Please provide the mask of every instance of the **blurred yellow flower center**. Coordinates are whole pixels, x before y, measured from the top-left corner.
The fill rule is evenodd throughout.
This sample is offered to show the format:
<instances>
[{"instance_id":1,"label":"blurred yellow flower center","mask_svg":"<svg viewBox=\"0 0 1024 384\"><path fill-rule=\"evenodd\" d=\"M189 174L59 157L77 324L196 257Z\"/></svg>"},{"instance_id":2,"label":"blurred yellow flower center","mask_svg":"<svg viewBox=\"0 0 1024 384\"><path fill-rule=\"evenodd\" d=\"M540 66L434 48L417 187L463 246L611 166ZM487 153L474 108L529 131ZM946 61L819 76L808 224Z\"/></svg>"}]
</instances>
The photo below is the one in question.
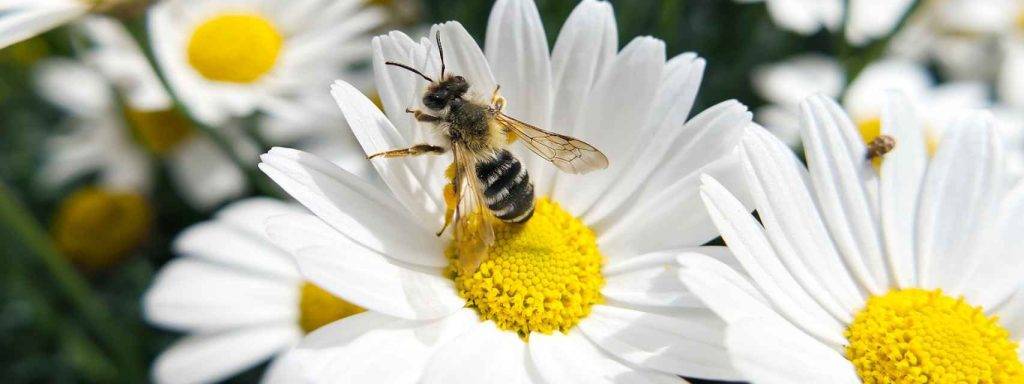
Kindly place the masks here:
<instances>
[{"instance_id":1,"label":"blurred yellow flower center","mask_svg":"<svg viewBox=\"0 0 1024 384\"><path fill-rule=\"evenodd\" d=\"M343 318L366 311L364 309L334 296L325 290L309 282L304 282L301 288L300 309L300 326L304 332L309 333L323 326Z\"/></svg>"},{"instance_id":2,"label":"blurred yellow flower center","mask_svg":"<svg viewBox=\"0 0 1024 384\"><path fill-rule=\"evenodd\" d=\"M870 298L866 306L857 314L845 333L848 343L845 352L863 382L870 383L1024 383L1024 369L1017 356L1017 343L1009 339L1009 332L1000 325L995 317L986 316L980 307L973 307L961 299L955 299L945 295L939 290L906 289L892 291L884 295Z\"/></svg>"},{"instance_id":3,"label":"blurred yellow flower center","mask_svg":"<svg viewBox=\"0 0 1024 384\"><path fill-rule=\"evenodd\" d=\"M188 58L190 65L209 80L239 83L252 83L259 79L273 68L278 59L283 42L283 36L269 20L257 14L224 14L214 17L199 25L194 31L188 44Z\"/></svg>"},{"instance_id":4,"label":"blurred yellow flower center","mask_svg":"<svg viewBox=\"0 0 1024 384\"><path fill-rule=\"evenodd\" d=\"M492 320L502 329L516 332L526 340L531 332L549 334L555 331L567 332L590 313L593 304L604 302L600 290L604 283L602 272L603 258L597 246L595 234L585 224L562 209L558 204L542 198L537 200L533 217L524 224L494 223L495 243L487 250L487 257L473 273L460 272L458 257L466 245L453 241L445 251L451 263L446 272L454 279L459 295L467 300L467 305L476 309L483 320Z\"/></svg>"},{"instance_id":5,"label":"blurred yellow flower center","mask_svg":"<svg viewBox=\"0 0 1024 384\"><path fill-rule=\"evenodd\" d=\"M116 192L97 188L84 188L72 194L61 203L52 225L52 234L59 249L76 264L89 269L99 269L111 266L120 260L144 240L149 230L152 216L151 208L143 197L137 194Z\"/></svg>"},{"instance_id":6,"label":"blurred yellow flower center","mask_svg":"<svg viewBox=\"0 0 1024 384\"><path fill-rule=\"evenodd\" d=\"M126 107L125 114L134 135L139 142L149 150L159 155L163 155L168 153L191 136L194 132L191 124L187 118L175 110L149 111L141 111Z\"/></svg>"}]
</instances>

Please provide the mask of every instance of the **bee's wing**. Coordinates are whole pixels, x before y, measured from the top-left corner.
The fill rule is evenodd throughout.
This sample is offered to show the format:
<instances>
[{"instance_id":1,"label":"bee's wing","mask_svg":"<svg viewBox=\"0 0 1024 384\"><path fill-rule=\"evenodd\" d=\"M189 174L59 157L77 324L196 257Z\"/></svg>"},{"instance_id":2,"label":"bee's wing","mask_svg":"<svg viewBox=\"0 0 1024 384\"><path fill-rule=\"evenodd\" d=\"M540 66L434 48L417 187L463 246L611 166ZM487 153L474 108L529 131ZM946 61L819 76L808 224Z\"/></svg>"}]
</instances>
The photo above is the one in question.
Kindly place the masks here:
<instances>
[{"instance_id":1,"label":"bee's wing","mask_svg":"<svg viewBox=\"0 0 1024 384\"><path fill-rule=\"evenodd\" d=\"M456 200L455 207L455 222L454 235L458 243L469 245L468 249L461 249L459 257L462 270L474 271L484 259L486 255L487 248L494 244L494 234L491 225L491 214L484 203L483 190L476 175L476 167L463 144L457 142L452 145L456 168L454 184Z\"/></svg>"},{"instance_id":2,"label":"bee's wing","mask_svg":"<svg viewBox=\"0 0 1024 384\"><path fill-rule=\"evenodd\" d=\"M575 174L581 174L595 170L608 168L609 162L607 157L601 152L589 144L578 139L568 136L546 131L499 112L495 116L495 120L507 130L515 134L533 152L551 162L562 171Z\"/></svg>"}]
</instances>

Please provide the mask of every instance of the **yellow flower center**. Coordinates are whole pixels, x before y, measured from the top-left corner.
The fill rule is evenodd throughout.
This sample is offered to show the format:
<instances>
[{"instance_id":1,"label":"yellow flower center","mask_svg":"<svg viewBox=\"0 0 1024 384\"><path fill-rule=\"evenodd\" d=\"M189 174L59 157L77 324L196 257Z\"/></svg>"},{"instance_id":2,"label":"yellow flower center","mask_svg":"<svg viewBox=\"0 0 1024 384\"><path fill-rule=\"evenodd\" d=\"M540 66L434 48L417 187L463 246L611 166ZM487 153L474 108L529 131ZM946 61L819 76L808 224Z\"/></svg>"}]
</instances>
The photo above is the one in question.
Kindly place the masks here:
<instances>
[{"instance_id":1,"label":"yellow flower center","mask_svg":"<svg viewBox=\"0 0 1024 384\"><path fill-rule=\"evenodd\" d=\"M864 143L869 143L881 135L881 120L878 116L857 121L857 128ZM928 155L934 155L938 146L938 141L936 137L927 130L925 130L925 138ZM883 157L872 158L872 163L876 170L880 169ZM898 148L899 144L897 141L896 145Z\"/></svg>"},{"instance_id":2,"label":"yellow flower center","mask_svg":"<svg viewBox=\"0 0 1024 384\"><path fill-rule=\"evenodd\" d=\"M194 31L188 44L188 59L193 68L209 80L239 83L252 83L259 79L273 68L278 59L283 42L283 36L269 20L257 14L223 14L212 18L199 25Z\"/></svg>"},{"instance_id":3,"label":"yellow flower center","mask_svg":"<svg viewBox=\"0 0 1024 384\"><path fill-rule=\"evenodd\" d=\"M147 111L140 111L126 107L125 114L134 135L141 144L153 153L160 155L166 154L177 147L194 133L193 127L188 119L175 110Z\"/></svg>"},{"instance_id":4,"label":"yellow flower center","mask_svg":"<svg viewBox=\"0 0 1024 384\"><path fill-rule=\"evenodd\" d=\"M143 241L148 233L152 216L151 208L143 197L137 194L117 192L91 187L82 189L72 194L61 203L52 225L52 234L59 249L76 264L89 269L101 269L115 264Z\"/></svg>"},{"instance_id":5,"label":"yellow flower center","mask_svg":"<svg viewBox=\"0 0 1024 384\"><path fill-rule=\"evenodd\" d=\"M364 309L334 296L325 290L309 282L304 282L301 288L300 309L300 326L304 332L309 333L323 326L343 318L366 311Z\"/></svg>"},{"instance_id":6,"label":"yellow flower center","mask_svg":"<svg viewBox=\"0 0 1024 384\"><path fill-rule=\"evenodd\" d=\"M603 258L597 246L595 234L585 224L562 209L558 204L542 198L537 200L533 217L524 224L493 223L495 242L487 251L487 257L471 275L459 271L459 250L471 248L454 240L445 251L451 262L446 272L454 279L459 295L467 300L467 305L476 309L483 320L492 320L502 329L516 332L525 340L531 332L551 333L555 331L567 332L589 314L593 304L604 302L600 291L604 281L601 270Z\"/></svg>"},{"instance_id":7,"label":"yellow flower center","mask_svg":"<svg viewBox=\"0 0 1024 384\"><path fill-rule=\"evenodd\" d=\"M939 290L906 289L892 291L882 296L875 296L869 299L865 308L858 313L845 333L849 343L846 349L846 356L854 365L858 374L864 383L1024 383L1024 369L1017 356L1017 343L1009 339L1009 332L1000 325L995 317L986 316L980 307L973 307L961 299L954 299L945 295Z\"/></svg>"}]
</instances>

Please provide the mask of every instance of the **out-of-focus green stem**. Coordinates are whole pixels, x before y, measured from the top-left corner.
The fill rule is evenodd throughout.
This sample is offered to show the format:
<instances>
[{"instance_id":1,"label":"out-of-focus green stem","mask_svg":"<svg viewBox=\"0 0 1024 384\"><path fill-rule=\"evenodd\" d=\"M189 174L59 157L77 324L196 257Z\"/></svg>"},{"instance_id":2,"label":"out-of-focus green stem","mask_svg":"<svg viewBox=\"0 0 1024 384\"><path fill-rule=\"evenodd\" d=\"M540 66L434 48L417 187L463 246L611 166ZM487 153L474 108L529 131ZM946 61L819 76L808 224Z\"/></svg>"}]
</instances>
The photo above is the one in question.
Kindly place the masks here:
<instances>
[{"instance_id":1,"label":"out-of-focus green stem","mask_svg":"<svg viewBox=\"0 0 1024 384\"><path fill-rule=\"evenodd\" d=\"M868 65L883 56L886 52L893 38L901 32L908 22L927 1L921 0L915 0L907 9L895 26L887 35L871 42L863 47L853 47L846 39L845 29L849 19L849 0L844 11L844 20L840 31L837 35L838 55L846 73L846 79L847 85L853 82Z\"/></svg>"},{"instance_id":2,"label":"out-of-focus green stem","mask_svg":"<svg viewBox=\"0 0 1024 384\"><path fill-rule=\"evenodd\" d=\"M133 337L115 322L104 303L94 294L86 281L71 264L53 245L48 234L39 223L18 200L10 189L0 181L0 224L12 240L20 242L42 265L50 275L60 290L81 317L83 323L108 351L112 356L126 382L138 382L145 381L142 366L137 356Z\"/></svg>"}]
</instances>

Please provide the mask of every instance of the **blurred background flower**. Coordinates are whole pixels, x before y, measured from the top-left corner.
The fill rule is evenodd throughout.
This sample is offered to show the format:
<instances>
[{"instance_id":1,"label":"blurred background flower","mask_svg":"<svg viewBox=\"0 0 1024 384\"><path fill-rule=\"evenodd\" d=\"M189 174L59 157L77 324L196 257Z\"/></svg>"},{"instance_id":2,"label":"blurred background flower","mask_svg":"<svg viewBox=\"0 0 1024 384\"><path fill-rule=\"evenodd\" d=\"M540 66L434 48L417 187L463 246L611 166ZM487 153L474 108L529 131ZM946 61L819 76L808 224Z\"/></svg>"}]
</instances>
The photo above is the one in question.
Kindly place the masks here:
<instances>
[{"instance_id":1,"label":"blurred background flower","mask_svg":"<svg viewBox=\"0 0 1024 384\"><path fill-rule=\"evenodd\" d=\"M0 376L10 383L130 382L174 378L173 371L190 371L196 376L178 376L185 381L223 380L240 383L289 377L288 355L280 355L306 331L339 315L306 311L306 307L341 308L333 297L303 282L277 258L274 271L260 270L260 256L278 252L250 226L262 210L293 209L282 191L256 169L259 154L279 145L311 152L375 183L380 183L329 92L330 83L341 78L381 107L371 68L370 37L396 29L418 37L433 23L457 19L480 45L485 45L490 0L0 0L0 252L0 341L9 347L0 352ZM879 134L880 103L892 89L902 91L920 116L930 146L941 141L951 114L966 108L991 109L1008 159L1008 184L1024 171L1024 0L612 0L619 47L639 36L652 35L663 40L667 57L695 51L707 64L693 111L735 98L755 111L754 119L796 149L802 148L797 128L799 101L816 92L839 100L867 142ZM536 0L549 47L578 2ZM249 334L265 348L225 357L248 344L221 338ZM248 292L224 281L241 281L272 290ZM251 327L279 327L276 339ZM208 363L202 372L189 367L196 361ZM277 355L272 376L263 374ZM219 258L231 248L234 260Z\"/></svg>"}]
</instances>

